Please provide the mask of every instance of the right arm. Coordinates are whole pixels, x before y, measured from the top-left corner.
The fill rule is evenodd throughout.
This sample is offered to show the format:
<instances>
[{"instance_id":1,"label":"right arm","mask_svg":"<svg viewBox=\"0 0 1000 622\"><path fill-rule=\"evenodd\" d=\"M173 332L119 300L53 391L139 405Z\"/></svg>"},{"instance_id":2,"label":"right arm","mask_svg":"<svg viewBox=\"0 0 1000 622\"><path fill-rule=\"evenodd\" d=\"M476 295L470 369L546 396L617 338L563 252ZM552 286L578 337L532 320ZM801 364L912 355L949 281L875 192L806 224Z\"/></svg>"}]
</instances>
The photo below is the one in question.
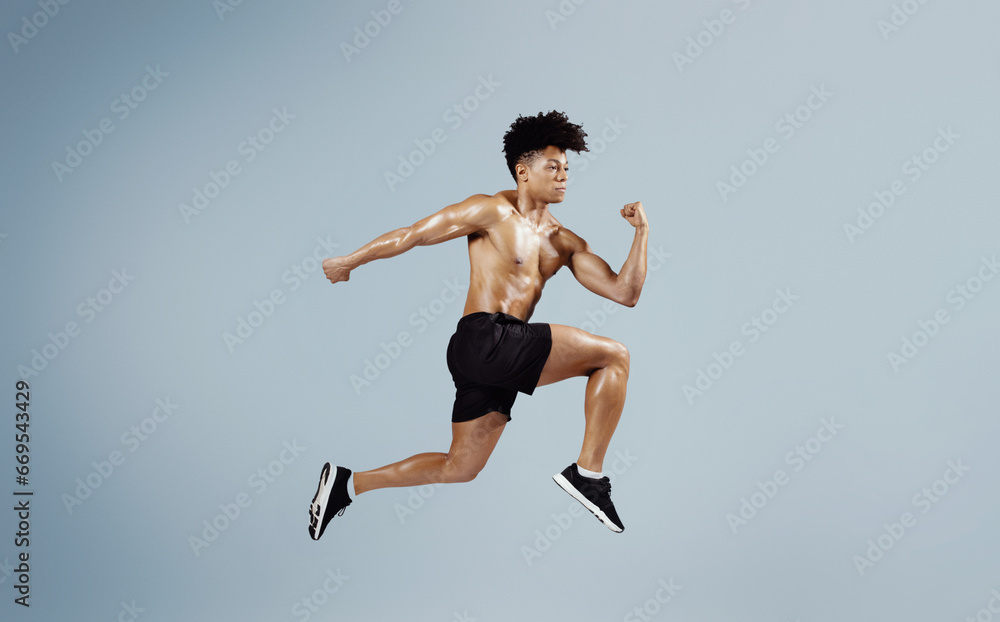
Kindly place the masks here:
<instances>
[{"instance_id":1,"label":"right arm","mask_svg":"<svg viewBox=\"0 0 1000 622\"><path fill-rule=\"evenodd\" d=\"M475 233L484 229L498 220L500 216L496 198L486 195L474 195L461 202L449 206L407 227L399 228L382 235L349 255L325 259L323 263L324 273L332 283L349 280L351 270L374 260L394 257L415 247L436 244Z\"/></svg>"}]
</instances>

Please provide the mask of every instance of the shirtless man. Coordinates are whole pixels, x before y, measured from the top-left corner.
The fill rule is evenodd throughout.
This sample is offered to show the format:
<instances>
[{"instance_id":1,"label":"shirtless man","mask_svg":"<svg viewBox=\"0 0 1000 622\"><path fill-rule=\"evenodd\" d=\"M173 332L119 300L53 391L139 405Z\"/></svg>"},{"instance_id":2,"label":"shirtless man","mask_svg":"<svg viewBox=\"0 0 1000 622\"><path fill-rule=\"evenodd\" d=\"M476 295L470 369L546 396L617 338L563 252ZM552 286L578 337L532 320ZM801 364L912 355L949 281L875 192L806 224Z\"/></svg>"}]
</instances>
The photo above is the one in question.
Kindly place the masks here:
<instances>
[{"instance_id":1,"label":"shirtless man","mask_svg":"<svg viewBox=\"0 0 1000 622\"><path fill-rule=\"evenodd\" d=\"M623 409L629 370L629 351L620 343L570 326L528 323L546 281L565 265L586 289L630 308L637 303L645 279L648 225L641 202L623 206L621 216L636 229L627 260L617 274L578 236L566 228L549 212L549 204L563 202L568 174L566 151L588 151L583 130L557 111L533 117L518 117L504 137L506 160L517 187L491 196L477 194L406 227L386 233L349 255L323 260L324 273L332 283L349 280L351 271L370 261L396 256L413 248L467 236L471 270L467 302L447 351L447 361L457 389L452 416L452 442L448 453L423 453L377 469L357 473L325 463L310 510L310 536L318 541L330 520L352 503L351 496L382 488L472 481L485 465L508 422L517 391L531 395L535 387L586 375L585 432L578 460L553 478L615 533L625 529L611 501L609 480L601 472L605 455Z\"/></svg>"}]
</instances>

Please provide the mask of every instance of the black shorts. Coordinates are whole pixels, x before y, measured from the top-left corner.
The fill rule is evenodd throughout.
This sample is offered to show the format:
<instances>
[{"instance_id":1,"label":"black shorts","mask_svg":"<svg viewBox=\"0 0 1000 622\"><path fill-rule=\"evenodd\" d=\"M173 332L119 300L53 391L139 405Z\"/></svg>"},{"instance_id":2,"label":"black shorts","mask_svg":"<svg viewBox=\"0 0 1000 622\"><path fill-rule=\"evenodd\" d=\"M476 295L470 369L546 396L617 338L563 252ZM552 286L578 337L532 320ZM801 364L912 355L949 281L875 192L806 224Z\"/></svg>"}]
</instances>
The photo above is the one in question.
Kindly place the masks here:
<instances>
[{"instance_id":1,"label":"black shorts","mask_svg":"<svg viewBox=\"0 0 1000 622\"><path fill-rule=\"evenodd\" d=\"M551 349L551 330L547 323L527 323L513 316L502 313L476 312L461 318L448 346L447 355L448 366L456 386L456 396L452 417L453 422L469 421L494 411L504 413L510 421L511 408L519 391L529 395L533 393Z\"/></svg>"}]
</instances>

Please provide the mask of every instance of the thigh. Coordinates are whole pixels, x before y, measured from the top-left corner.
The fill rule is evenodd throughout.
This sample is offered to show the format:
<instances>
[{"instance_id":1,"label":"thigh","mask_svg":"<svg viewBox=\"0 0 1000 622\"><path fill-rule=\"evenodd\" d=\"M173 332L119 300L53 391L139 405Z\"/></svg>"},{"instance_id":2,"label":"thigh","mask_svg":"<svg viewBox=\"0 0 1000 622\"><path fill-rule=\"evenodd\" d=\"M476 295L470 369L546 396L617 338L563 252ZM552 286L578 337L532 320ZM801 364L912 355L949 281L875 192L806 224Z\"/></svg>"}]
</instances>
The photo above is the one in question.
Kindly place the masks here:
<instances>
[{"instance_id":1,"label":"thigh","mask_svg":"<svg viewBox=\"0 0 1000 622\"><path fill-rule=\"evenodd\" d=\"M499 412L492 412L469 421L452 423L453 438L448 457L461 465L477 472L485 465L493 451L503 431L508 420L506 415Z\"/></svg>"},{"instance_id":2,"label":"thigh","mask_svg":"<svg viewBox=\"0 0 1000 622\"><path fill-rule=\"evenodd\" d=\"M538 382L538 386L549 384L573 377L586 376L595 370L608 366L620 361L628 359L628 352L622 344L609 338L591 334L581 329L570 326L551 324L552 347Z\"/></svg>"}]
</instances>

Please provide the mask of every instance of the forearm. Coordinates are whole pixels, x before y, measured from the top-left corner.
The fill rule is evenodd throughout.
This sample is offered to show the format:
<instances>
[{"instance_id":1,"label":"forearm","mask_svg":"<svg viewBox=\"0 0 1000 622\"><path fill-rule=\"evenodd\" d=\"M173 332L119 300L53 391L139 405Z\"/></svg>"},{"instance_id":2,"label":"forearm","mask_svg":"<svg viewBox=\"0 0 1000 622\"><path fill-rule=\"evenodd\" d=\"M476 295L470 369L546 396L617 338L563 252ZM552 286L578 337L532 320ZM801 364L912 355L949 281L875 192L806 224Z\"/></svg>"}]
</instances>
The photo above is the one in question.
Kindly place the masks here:
<instances>
[{"instance_id":1,"label":"forearm","mask_svg":"<svg viewBox=\"0 0 1000 622\"><path fill-rule=\"evenodd\" d=\"M405 227L385 233L347 256L352 269L378 259L382 259L396 256L405 252L417 245L417 241L411 234L411 227Z\"/></svg>"},{"instance_id":2,"label":"forearm","mask_svg":"<svg viewBox=\"0 0 1000 622\"><path fill-rule=\"evenodd\" d=\"M628 306L633 306L637 302L645 280L647 268L647 256L648 224L641 224L636 226L633 242L628 256L617 277L617 285L624 293L624 297Z\"/></svg>"}]
</instances>

